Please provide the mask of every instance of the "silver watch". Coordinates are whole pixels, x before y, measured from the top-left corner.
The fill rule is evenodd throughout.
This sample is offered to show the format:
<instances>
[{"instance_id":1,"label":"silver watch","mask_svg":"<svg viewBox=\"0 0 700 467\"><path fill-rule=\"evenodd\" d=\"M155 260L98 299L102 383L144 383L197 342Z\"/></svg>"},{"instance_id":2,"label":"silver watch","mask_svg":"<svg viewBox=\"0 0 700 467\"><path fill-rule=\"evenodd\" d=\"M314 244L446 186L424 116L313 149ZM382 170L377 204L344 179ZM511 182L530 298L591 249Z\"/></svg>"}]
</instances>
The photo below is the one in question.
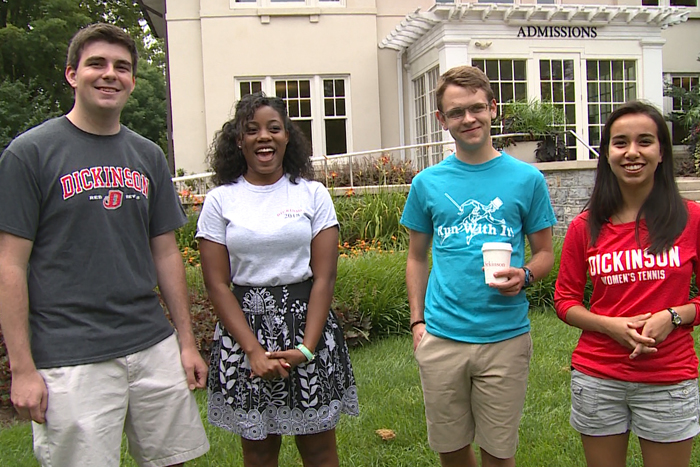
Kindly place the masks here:
<instances>
[{"instance_id":1,"label":"silver watch","mask_svg":"<svg viewBox=\"0 0 700 467\"><path fill-rule=\"evenodd\" d=\"M675 328L679 327L682 323L682 320L678 313L673 309L669 307L668 309L667 307L667 311L669 311L671 315L671 321Z\"/></svg>"}]
</instances>

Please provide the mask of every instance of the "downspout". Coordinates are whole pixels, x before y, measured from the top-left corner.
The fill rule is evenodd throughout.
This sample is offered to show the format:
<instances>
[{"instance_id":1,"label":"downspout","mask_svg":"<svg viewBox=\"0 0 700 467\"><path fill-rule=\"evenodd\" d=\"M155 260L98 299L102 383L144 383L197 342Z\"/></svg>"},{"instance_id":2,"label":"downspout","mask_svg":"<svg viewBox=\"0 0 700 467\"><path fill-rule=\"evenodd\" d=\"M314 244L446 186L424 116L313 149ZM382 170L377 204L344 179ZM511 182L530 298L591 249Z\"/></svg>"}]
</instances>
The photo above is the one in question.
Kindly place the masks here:
<instances>
[{"instance_id":1,"label":"downspout","mask_svg":"<svg viewBox=\"0 0 700 467\"><path fill-rule=\"evenodd\" d=\"M405 137L404 103L403 96L404 98L403 81L402 50L397 51L397 80L398 100L399 122L399 146L406 146ZM405 162L405 150L401 149L401 159Z\"/></svg>"}]
</instances>

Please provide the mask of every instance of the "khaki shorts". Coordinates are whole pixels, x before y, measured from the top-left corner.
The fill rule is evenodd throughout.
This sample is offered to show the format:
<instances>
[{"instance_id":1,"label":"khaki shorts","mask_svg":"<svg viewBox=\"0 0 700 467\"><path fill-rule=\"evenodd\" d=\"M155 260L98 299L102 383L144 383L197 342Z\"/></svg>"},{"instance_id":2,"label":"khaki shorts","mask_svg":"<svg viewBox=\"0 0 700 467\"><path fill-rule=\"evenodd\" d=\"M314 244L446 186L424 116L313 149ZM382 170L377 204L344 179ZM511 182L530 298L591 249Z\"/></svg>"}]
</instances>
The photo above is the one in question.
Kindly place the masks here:
<instances>
[{"instance_id":1,"label":"khaki shorts","mask_svg":"<svg viewBox=\"0 0 700 467\"><path fill-rule=\"evenodd\" d=\"M163 341L145 350L120 358L98 363L39 370L47 385L49 393L45 424L33 423L35 455L43 467L118 467L120 463L120 449L123 431L127 434L129 452L139 466L160 467L181 463L203 455L209 448L195 398L187 386L185 374L181 364L179 347L176 337L172 335Z\"/></svg>"},{"instance_id":2,"label":"khaki shorts","mask_svg":"<svg viewBox=\"0 0 700 467\"><path fill-rule=\"evenodd\" d=\"M514 457L518 444L518 429L525 399L530 360L532 353L532 341L528 333L500 342L488 344L470 344L440 338L426 333L416 348L415 357L418 363L424 396L429 443L432 449L440 453L454 452L474 442L494 457L505 459Z\"/></svg>"}]
</instances>

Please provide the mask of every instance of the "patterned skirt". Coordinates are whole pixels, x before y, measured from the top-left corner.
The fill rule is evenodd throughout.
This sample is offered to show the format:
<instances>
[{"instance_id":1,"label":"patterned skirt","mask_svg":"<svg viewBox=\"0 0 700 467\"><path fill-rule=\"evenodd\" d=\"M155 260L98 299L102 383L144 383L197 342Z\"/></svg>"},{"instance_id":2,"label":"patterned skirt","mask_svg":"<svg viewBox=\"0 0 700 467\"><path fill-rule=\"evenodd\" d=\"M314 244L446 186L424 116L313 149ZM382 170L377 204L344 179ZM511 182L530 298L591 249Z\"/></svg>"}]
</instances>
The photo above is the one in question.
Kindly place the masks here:
<instances>
[{"instance_id":1,"label":"patterned skirt","mask_svg":"<svg viewBox=\"0 0 700 467\"><path fill-rule=\"evenodd\" d=\"M211 424L228 430L250 440L263 440L270 434L285 435L305 435L331 430L337 425L341 413L358 416L359 408L356 385L342 329L335 315L331 310L315 352L316 359L293 368L288 378L267 380L257 377L252 378L249 360L239 345L221 323L217 324L213 343L208 383L208 419ZM233 290L249 324L262 347L269 351L288 350L303 342L311 281L275 287L251 287L235 286Z\"/></svg>"}]
</instances>

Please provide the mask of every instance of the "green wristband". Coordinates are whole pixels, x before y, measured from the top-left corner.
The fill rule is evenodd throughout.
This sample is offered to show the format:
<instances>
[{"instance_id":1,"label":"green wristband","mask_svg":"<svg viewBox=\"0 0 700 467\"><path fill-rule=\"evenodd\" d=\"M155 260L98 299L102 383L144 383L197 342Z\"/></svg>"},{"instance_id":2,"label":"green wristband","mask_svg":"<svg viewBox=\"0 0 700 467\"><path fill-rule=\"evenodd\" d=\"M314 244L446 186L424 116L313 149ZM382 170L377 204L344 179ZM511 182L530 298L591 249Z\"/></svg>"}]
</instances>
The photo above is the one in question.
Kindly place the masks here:
<instances>
[{"instance_id":1,"label":"green wristband","mask_svg":"<svg viewBox=\"0 0 700 467\"><path fill-rule=\"evenodd\" d=\"M300 350L307 360L307 362L309 362L313 361L315 356L314 355L304 344L300 344L296 346L296 349Z\"/></svg>"}]
</instances>

